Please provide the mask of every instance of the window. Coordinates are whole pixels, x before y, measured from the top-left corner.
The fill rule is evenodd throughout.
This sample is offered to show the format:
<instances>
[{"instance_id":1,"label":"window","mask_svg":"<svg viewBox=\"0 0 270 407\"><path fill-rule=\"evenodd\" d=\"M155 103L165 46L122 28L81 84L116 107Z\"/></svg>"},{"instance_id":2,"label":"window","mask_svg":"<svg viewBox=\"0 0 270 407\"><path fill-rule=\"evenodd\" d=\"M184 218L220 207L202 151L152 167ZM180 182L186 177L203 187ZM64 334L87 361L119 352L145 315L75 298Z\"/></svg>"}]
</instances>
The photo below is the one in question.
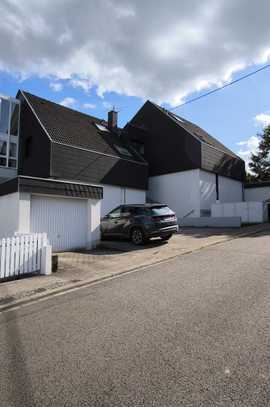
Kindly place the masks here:
<instances>
[{"instance_id":1,"label":"window","mask_svg":"<svg viewBox=\"0 0 270 407\"><path fill-rule=\"evenodd\" d=\"M17 152L17 145L16 143L12 143L11 141L9 148L10 146L10 149L9 154L10 158L15 158L16 160Z\"/></svg>"},{"instance_id":2,"label":"window","mask_svg":"<svg viewBox=\"0 0 270 407\"><path fill-rule=\"evenodd\" d=\"M132 144L134 146L135 150L139 152L139 154L144 155L145 151L145 147L144 144L138 141L134 141L133 139Z\"/></svg>"},{"instance_id":3,"label":"window","mask_svg":"<svg viewBox=\"0 0 270 407\"><path fill-rule=\"evenodd\" d=\"M132 158L133 157L130 151L126 148L121 146L115 145L114 146L118 152L122 155L124 155Z\"/></svg>"},{"instance_id":4,"label":"window","mask_svg":"<svg viewBox=\"0 0 270 407\"><path fill-rule=\"evenodd\" d=\"M95 126L101 131L105 132L109 132L109 131L104 125L97 123L95 123Z\"/></svg>"},{"instance_id":5,"label":"window","mask_svg":"<svg viewBox=\"0 0 270 407\"><path fill-rule=\"evenodd\" d=\"M5 141L1 141L0 139L0 153L1 157L2 155L6 156L7 150L7 142Z\"/></svg>"},{"instance_id":6,"label":"window","mask_svg":"<svg viewBox=\"0 0 270 407\"><path fill-rule=\"evenodd\" d=\"M10 121L10 134L14 136L18 136L19 124L19 104L17 103L11 102L11 106Z\"/></svg>"},{"instance_id":7,"label":"window","mask_svg":"<svg viewBox=\"0 0 270 407\"><path fill-rule=\"evenodd\" d=\"M109 213L108 216L110 218L117 218L121 216L121 208L120 206L118 207Z\"/></svg>"},{"instance_id":8,"label":"window","mask_svg":"<svg viewBox=\"0 0 270 407\"><path fill-rule=\"evenodd\" d=\"M0 98L0 133L7 134L9 133L9 123L10 105L10 101L7 99Z\"/></svg>"},{"instance_id":9,"label":"window","mask_svg":"<svg viewBox=\"0 0 270 407\"><path fill-rule=\"evenodd\" d=\"M0 97L0 166L3 167L17 168L17 160L19 132L19 124L20 106L20 102L15 99Z\"/></svg>"},{"instance_id":10,"label":"window","mask_svg":"<svg viewBox=\"0 0 270 407\"><path fill-rule=\"evenodd\" d=\"M174 212L166 206L158 206L156 207L151 207L151 214L155 216L173 215L174 215Z\"/></svg>"},{"instance_id":11,"label":"window","mask_svg":"<svg viewBox=\"0 0 270 407\"><path fill-rule=\"evenodd\" d=\"M143 207L135 207L134 210L134 214L138 216L144 215L143 216L149 215L149 210L147 208Z\"/></svg>"}]
</instances>

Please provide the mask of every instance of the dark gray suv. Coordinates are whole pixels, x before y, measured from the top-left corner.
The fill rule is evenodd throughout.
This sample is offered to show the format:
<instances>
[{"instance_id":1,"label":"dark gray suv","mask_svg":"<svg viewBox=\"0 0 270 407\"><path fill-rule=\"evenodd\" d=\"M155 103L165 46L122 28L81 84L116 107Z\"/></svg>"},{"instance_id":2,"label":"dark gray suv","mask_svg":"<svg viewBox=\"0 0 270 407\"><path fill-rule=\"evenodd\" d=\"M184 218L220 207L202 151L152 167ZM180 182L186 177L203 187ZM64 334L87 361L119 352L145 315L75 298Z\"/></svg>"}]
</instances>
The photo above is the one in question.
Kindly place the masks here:
<instances>
[{"instance_id":1,"label":"dark gray suv","mask_svg":"<svg viewBox=\"0 0 270 407\"><path fill-rule=\"evenodd\" d=\"M171 238L172 235L178 231L177 219L174 212L168 208L168 206L160 204L138 204L134 205L122 205L113 210L101 220L101 232L102 238L109 237L117 237L130 238L133 243L137 245L144 243L152 237L159 237L163 240L167 240Z\"/></svg>"}]
</instances>

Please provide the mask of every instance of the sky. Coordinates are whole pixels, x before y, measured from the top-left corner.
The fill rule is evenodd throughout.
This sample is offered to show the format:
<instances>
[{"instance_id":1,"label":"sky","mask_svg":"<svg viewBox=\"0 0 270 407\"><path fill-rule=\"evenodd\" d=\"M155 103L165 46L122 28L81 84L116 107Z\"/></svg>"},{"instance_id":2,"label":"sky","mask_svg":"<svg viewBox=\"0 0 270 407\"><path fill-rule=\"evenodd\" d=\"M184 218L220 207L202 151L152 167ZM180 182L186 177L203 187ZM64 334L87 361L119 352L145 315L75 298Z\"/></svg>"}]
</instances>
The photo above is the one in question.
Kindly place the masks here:
<instances>
[{"instance_id":1,"label":"sky","mask_svg":"<svg viewBox=\"0 0 270 407\"><path fill-rule=\"evenodd\" d=\"M0 27L0 94L15 96L18 89L23 89L40 96L91 115L106 119L108 111L114 106L119 112L119 123L122 127L148 99L170 109L192 98L231 81L270 62L270 2L266 0L251 1L247 0L191 0L187 1L171 0L160 2L152 0L75 0L1 0L0 7L1 22ZM255 152L259 141L257 134L262 132L263 127L270 124L270 68L201 100L176 109L176 113L201 126L248 162L251 152Z\"/></svg>"}]
</instances>

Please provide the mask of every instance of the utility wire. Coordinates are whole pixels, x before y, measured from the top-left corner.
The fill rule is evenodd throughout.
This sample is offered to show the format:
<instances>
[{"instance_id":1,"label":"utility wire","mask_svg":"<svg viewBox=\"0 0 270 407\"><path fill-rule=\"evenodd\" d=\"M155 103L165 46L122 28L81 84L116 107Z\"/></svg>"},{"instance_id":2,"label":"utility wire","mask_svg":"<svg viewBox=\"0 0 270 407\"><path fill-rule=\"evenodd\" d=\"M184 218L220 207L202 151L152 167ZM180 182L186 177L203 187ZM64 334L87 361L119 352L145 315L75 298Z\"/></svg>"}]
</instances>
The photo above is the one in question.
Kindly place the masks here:
<instances>
[{"instance_id":1,"label":"utility wire","mask_svg":"<svg viewBox=\"0 0 270 407\"><path fill-rule=\"evenodd\" d=\"M224 89L225 88L230 86L245 79L254 75L268 68L270 68L270 64L267 64L256 70L242 76L220 87L214 89L201 95L188 100L187 101L180 104L169 110L173 111L177 109L178 108L196 101L201 99L212 94Z\"/></svg>"}]
</instances>

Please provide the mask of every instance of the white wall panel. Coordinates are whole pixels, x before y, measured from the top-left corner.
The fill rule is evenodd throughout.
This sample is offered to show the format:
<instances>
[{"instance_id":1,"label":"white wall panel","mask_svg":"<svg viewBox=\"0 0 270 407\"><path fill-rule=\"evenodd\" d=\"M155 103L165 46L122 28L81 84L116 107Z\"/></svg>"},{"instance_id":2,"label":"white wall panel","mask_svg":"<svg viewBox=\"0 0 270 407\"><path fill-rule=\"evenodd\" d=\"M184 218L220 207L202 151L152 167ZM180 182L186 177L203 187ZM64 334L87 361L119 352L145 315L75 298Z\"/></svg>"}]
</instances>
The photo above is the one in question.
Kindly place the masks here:
<instances>
[{"instance_id":1,"label":"white wall panel","mask_svg":"<svg viewBox=\"0 0 270 407\"><path fill-rule=\"evenodd\" d=\"M0 238L12 237L18 229L19 219L19 194L18 192L6 195L0 197Z\"/></svg>"},{"instance_id":2,"label":"white wall panel","mask_svg":"<svg viewBox=\"0 0 270 407\"><path fill-rule=\"evenodd\" d=\"M103 217L113 209L122 204L126 204L145 203L146 195L146 191L128 188L106 185L101 185L103 188L103 199L101 203L101 216Z\"/></svg>"},{"instance_id":3,"label":"white wall panel","mask_svg":"<svg viewBox=\"0 0 270 407\"><path fill-rule=\"evenodd\" d=\"M248 201L258 201L262 202L267 200L270 199L270 187L261 187L257 188L251 188L245 189L245 200Z\"/></svg>"},{"instance_id":4,"label":"white wall panel","mask_svg":"<svg viewBox=\"0 0 270 407\"><path fill-rule=\"evenodd\" d=\"M149 188L148 195L151 200L161 203L167 204L176 214L178 218L181 218L193 209L194 212L189 216L196 217L200 217L200 199L199 176L199 170L190 170L181 172L150 177L149 180Z\"/></svg>"},{"instance_id":5,"label":"white wall panel","mask_svg":"<svg viewBox=\"0 0 270 407\"><path fill-rule=\"evenodd\" d=\"M219 201L223 203L224 202L241 202L243 199L243 186L242 182L229 178L221 176L219 176Z\"/></svg>"},{"instance_id":6,"label":"white wall panel","mask_svg":"<svg viewBox=\"0 0 270 407\"><path fill-rule=\"evenodd\" d=\"M200 178L200 209L203 210L209 210L211 209L211 205L216 202L216 178L215 174L201 170L200 170L199 174Z\"/></svg>"},{"instance_id":7,"label":"white wall panel","mask_svg":"<svg viewBox=\"0 0 270 407\"><path fill-rule=\"evenodd\" d=\"M139 190L127 188L125 190L125 203L128 204L141 204L146 202L146 191Z\"/></svg>"},{"instance_id":8,"label":"white wall panel","mask_svg":"<svg viewBox=\"0 0 270 407\"><path fill-rule=\"evenodd\" d=\"M106 185L102 185L103 189L103 199L101 205L101 216L103 217L113 209L118 206L124 202L123 192L121 187Z\"/></svg>"},{"instance_id":9,"label":"white wall panel","mask_svg":"<svg viewBox=\"0 0 270 407\"><path fill-rule=\"evenodd\" d=\"M201 209L211 209L211 205L216 202L216 174L200 170L200 201ZM242 194L243 196L242 187L242 183L233 179L225 177L218 175L219 191L219 200L221 203L226 202L238 202L242 201Z\"/></svg>"},{"instance_id":10,"label":"white wall panel","mask_svg":"<svg viewBox=\"0 0 270 407\"><path fill-rule=\"evenodd\" d=\"M240 217L243 224L244 223L262 223L264 220L264 204L261 202L237 202L233 203L223 203L213 204L211 210L211 215L213 218L230 217L230 218L235 217Z\"/></svg>"}]
</instances>

